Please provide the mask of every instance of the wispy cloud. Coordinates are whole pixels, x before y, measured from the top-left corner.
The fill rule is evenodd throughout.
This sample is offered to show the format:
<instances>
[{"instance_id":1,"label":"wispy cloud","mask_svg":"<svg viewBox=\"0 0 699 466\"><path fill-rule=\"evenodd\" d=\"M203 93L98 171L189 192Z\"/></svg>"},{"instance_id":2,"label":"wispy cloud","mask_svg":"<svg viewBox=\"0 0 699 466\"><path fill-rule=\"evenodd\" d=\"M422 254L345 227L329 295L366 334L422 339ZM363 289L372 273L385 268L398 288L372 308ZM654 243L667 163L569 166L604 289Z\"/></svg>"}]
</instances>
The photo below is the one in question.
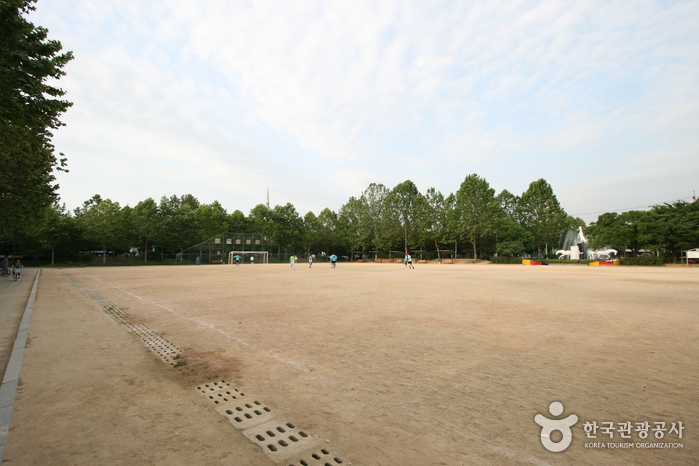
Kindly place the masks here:
<instances>
[{"instance_id":1,"label":"wispy cloud","mask_svg":"<svg viewBox=\"0 0 699 466\"><path fill-rule=\"evenodd\" d=\"M415 2L381 1L328 2L228 1L190 2L182 0L149 2L92 0L39 2L35 18L77 55L62 83L76 106L65 116L69 125L57 135L57 147L68 154L74 175L62 178L64 197L92 195L84 192L81 165L95 158L143 186L123 196L131 203L148 196L191 191L206 203L219 198L228 208L246 210L262 199L260 186L272 183L279 198L296 205L300 211L336 208L372 181L388 185L419 176L444 192L455 191L465 175L480 170L494 177L492 185L516 177L532 181L545 175L566 181L563 204L579 200L588 183L584 177L571 177L568 168L555 169L573 158L581 174L597 173L600 165L627 166L626 183L662 166L664 157L695 164L699 130L699 31L699 3L687 1L651 3L537 1ZM603 183L607 199L624 201L632 195L621 186ZM690 190L692 180L676 172L673 182L657 179L666 188ZM119 192L118 182L104 181L101 185ZM644 166L625 165L630 157L644 161ZM190 163L192 170L172 169ZM114 168L122 159L129 168Z\"/></svg>"}]
</instances>

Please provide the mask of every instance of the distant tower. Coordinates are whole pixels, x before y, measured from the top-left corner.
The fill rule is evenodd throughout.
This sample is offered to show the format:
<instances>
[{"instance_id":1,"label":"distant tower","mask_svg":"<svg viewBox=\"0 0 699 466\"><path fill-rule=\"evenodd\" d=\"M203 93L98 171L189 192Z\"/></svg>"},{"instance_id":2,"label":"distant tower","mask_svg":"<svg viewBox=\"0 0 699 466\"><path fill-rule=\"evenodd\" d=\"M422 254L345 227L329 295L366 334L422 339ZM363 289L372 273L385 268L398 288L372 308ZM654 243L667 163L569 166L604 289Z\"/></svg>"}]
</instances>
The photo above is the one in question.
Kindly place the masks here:
<instances>
[{"instance_id":1,"label":"distant tower","mask_svg":"<svg viewBox=\"0 0 699 466\"><path fill-rule=\"evenodd\" d=\"M266 206L269 210L270 205L269 200L269 185L267 188L267 199Z\"/></svg>"}]
</instances>

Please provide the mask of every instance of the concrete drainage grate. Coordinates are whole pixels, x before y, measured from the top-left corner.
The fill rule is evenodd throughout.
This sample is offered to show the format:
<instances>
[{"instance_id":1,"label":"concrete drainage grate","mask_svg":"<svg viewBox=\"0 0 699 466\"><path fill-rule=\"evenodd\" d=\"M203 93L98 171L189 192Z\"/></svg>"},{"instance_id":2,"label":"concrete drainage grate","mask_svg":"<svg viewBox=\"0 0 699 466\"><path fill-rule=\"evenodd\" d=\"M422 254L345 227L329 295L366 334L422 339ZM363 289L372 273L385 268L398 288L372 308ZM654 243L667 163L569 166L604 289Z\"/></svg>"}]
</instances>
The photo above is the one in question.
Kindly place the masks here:
<instances>
[{"instance_id":1,"label":"concrete drainage grate","mask_svg":"<svg viewBox=\"0 0 699 466\"><path fill-rule=\"evenodd\" d=\"M300 457L295 458L293 462L288 462L288 466L334 466L344 464L343 460L333 455L326 449L320 449L318 450Z\"/></svg>"},{"instance_id":2,"label":"concrete drainage grate","mask_svg":"<svg viewBox=\"0 0 699 466\"><path fill-rule=\"evenodd\" d=\"M147 326L140 324L132 324L124 323L124 325L143 341L147 347L157 354L166 362L174 366L174 361L180 357L178 355L182 350L147 327Z\"/></svg>"},{"instance_id":3,"label":"concrete drainage grate","mask_svg":"<svg viewBox=\"0 0 699 466\"><path fill-rule=\"evenodd\" d=\"M227 417L230 422L238 429L243 430L257 425L267 421L273 419L274 415L270 407L264 406L260 401L253 401L250 403L238 404L230 402L216 408L219 413Z\"/></svg>"},{"instance_id":4,"label":"concrete drainage grate","mask_svg":"<svg viewBox=\"0 0 699 466\"><path fill-rule=\"evenodd\" d=\"M277 463L287 460L317 446L319 440L310 435L304 431L299 429L293 424L289 422L281 422L277 420L272 420L244 430L243 433L248 439L257 444L263 449L264 453Z\"/></svg>"},{"instance_id":5,"label":"concrete drainage grate","mask_svg":"<svg viewBox=\"0 0 699 466\"><path fill-rule=\"evenodd\" d=\"M320 439L299 428L294 424L276 419L273 410L259 401L235 388L224 380L205 383L196 386L196 390L210 400L218 413L223 415L250 440L260 446L265 454L276 463L289 462L290 466L335 466L343 464L343 460L330 454L328 450L323 448L319 449Z\"/></svg>"},{"instance_id":6,"label":"concrete drainage grate","mask_svg":"<svg viewBox=\"0 0 699 466\"><path fill-rule=\"evenodd\" d=\"M105 312L112 316L117 321L124 323L127 316L127 313L120 308L105 297L90 288L78 280L68 275L69 280L84 294L98 303L105 309Z\"/></svg>"},{"instance_id":7,"label":"concrete drainage grate","mask_svg":"<svg viewBox=\"0 0 699 466\"><path fill-rule=\"evenodd\" d=\"M244 394L235 389L229 384L224 380L206 383L200 385L196 387L197 391L205 395L209 395L215 393L225 390L231 390L235 392L240 396L244 396Z\"/></svg>"},{"instance_id":8,"label":"concrete drainage grate","mask_svg":"<svg viewBox=\"0 0 699 466\"><path fill-rule=\"evenodd\" d=\"M149 349L155 353L165 362L171 365L175 365L175 360L179 358L180 349L144 325L140 324L129 324L127 321L128 314L123 310L106 298L71 276L68 276L69 280L84 294L89 298L94 300L104 308L106 313L110 315L118 322L123 324L140 339L142 340Z\"/></svg>"},{"instance_id":9,"label":"concrete drainage grate","mask_svg":"<svg viewBox=\"0 0 699 466\"><path fill-rule=\"evenodd\" d=\"M222 415L226 417L237 429L243 430L261 423L273 418L272 409L258 401L254 401L239 390L232 387L225 380L200 385L196 387L197 391L204 395L215 405L215 409Z\"/></svg>"}]
</instances>

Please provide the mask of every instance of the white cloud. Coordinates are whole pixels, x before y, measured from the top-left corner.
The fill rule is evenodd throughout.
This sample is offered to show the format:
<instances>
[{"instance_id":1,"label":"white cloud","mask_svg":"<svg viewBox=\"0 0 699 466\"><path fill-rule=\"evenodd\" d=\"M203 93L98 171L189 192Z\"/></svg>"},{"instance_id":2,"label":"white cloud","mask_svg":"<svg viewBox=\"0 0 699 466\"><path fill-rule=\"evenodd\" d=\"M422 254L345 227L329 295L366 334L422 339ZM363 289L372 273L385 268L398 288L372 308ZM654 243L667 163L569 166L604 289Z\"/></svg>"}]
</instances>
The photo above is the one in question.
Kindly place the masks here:
<instances>
[{"instance_id":1,"label":"white cloud","mask_svg":"<svg viewBox=\"0 0 699 466\"><path fill-rule=\"evenodd\" d=\"M621 3L601 0L567 3L552 1L401 2L395 1L208 1L162 0L150 2L91 0L39 2L35 22L47 26L52 36L77 55L61 83L76 106L64 117L69 125L56 135L57 149L67 153L72 171L62 182L64 196L89 197L80 166L99 162L119 176L135 180L139 190L120 191L123 180L103 178L100 185L135 202L149 189L153 197L185 190L214 198L231 197L229 208L246 211L258 202L267 183L301 211L327 206L335 209L373 181L387 185L417 176L444 184L434 186L444 193L455 191L463 177L473 172L494 177L490 184L550 177L571 192L587 190L589 183L556 170L573 159L587 175L603 164L616 170L632 160L643 160L644 167L632 167L619 183L601 183L597 189L608 199L625 199L624 187L648 173L661 173L664 159L696 160L699 108L699 31L699 4L690 1ZM672 183L661 176L656 179L658 197L665 195Z\"/></svg>"}]
</instances>

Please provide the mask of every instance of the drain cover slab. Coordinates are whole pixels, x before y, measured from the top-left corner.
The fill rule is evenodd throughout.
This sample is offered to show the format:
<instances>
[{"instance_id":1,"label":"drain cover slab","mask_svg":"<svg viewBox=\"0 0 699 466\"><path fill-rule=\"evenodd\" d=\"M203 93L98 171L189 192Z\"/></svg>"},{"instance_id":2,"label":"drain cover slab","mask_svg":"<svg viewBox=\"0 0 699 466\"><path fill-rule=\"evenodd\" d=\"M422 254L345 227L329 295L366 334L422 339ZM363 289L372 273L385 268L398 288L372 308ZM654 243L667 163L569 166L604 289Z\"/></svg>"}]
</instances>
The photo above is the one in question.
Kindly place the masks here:
<instances>
[{"instance_id":1,"label":"drain cover slab","mask_svg":"<svg viewBox=\"0 0 699 466\"><path fill-rule=\"evenodd\" d=\"M307 452L302 455L291 458L284 461L284 464L290 466L332 466L344 464L344 461L340 458L331 454L327 449L322 448L309 452Z\"/></svg>"},{"instance_id":2,"label":"drain cover slab","mask_svg":"<svg viewBox=\"0 0 699 466\"><path fill-rule=\"evenodd\" d=\"M197 391L211 401L214 405L218 406L234 400L242 400L247 395L239 390L233 387L227 382L224 380L221 381L209 382L196 386Z\"/></svg>"},{"instance_id":3,"label":"drain cover slab","mask_svg":"<svg viewBox=\"0 0 699 466\"><path fill-rule=\"evenodd\" d=\"M257 425L272 419L275 415L270 408L257 401L242 401L234 400L232 401L218 405L215 408L219 413L227 417L234 427L243 430Z\"/></svg>"},{"instance_id":4,"label":"drain cover slab","mask_svg":"<svg viewBox=\"0 0 699 466\"><path fill-rule=\"evenodd\" d=\"M243 433L247 438L261 447L266 455L276 463L278 463L288 459L314 447L318 444L319 440L313 437L290 422L284 422L277 420L272 420L244 430Z\"/></svg>"}]
</instances>

